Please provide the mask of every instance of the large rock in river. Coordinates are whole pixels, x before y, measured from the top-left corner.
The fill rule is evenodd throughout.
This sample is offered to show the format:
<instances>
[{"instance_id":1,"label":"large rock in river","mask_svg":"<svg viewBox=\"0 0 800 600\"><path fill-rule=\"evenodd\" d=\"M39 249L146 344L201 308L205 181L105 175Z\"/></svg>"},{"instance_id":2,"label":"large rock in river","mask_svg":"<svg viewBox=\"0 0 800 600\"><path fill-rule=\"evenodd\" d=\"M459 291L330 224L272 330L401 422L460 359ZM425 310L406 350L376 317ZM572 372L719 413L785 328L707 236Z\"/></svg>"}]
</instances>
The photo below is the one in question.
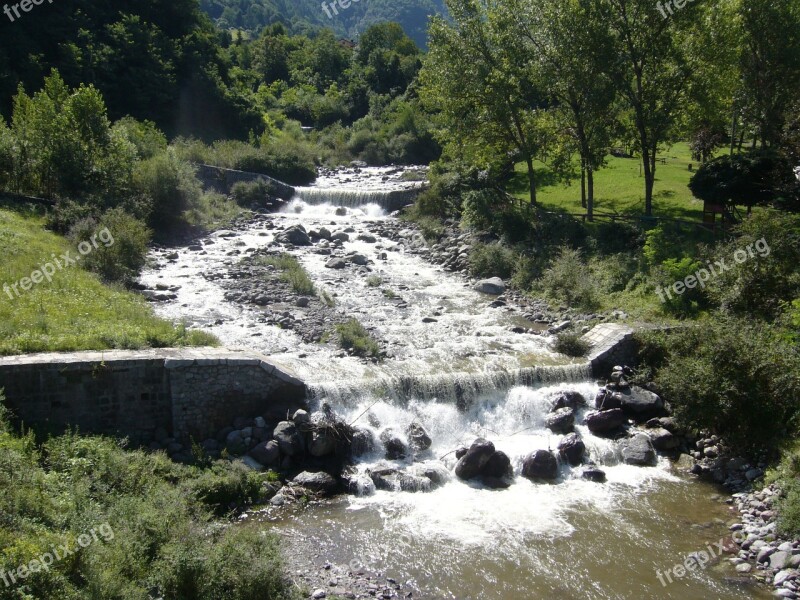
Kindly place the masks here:
<instances>
[{"instance_id":1,"label":"large rock in river","mask_svg":"<svg viewBox=\"0 0 800 600\"><path fill-rule=\"evenodd\" d=\"M626 422L626 418L624 412L618 408L609 410L589 413L585 419L585 423L591 432L598 435L603 435L611 433L617 430Z\"/></svg>"},{"instance_id":2,"label":"large rock in river","mask_svg":"<svg viewBox=\"0 0 800 600\"><path fill-rule=\"evenodd\" d=\"M629 416L639 422L642 422L654 417L666 416L665 406L663 401L657 394L636 386L631 387L618 392L620 398L622 410Z\"/></svg>"},{"instance_id":3,"label":"large rock in river","mask_svg":"<svg viewBox=\"0 0 800 600\"><path fill-rule=\"evenodd\" d=\"M505 284L502 279L498 277L478 281L475 286L476 290L482 293L492 295L500 295L504 293L506 288Z\"/></svg>"},{"instance_id":4,"label":"large rock in river","mask_svg":"<svg viewBox=\"0 0 800 600\"><path fill-rule=\"evenodd\" d=\"M585 452L585 445L580 436L576 433L570 433L561 440L558 445L558 449L560 454L570 465L575 466L581 464L583 460Z\"/></svg>"},{"instance_id":5,"label":"large rock in river","mask_svg":"<svg viewBox=\"0 0 800 600\"><path fill-rule=\"evenodd\" d=\"M650 466L656 464L656 453L650 438L647 434L639 433L631 438L621 441L620 445L623 457L623 461L627 464L641 466Z\"/></svg>"},{"instance_id":6,"label":"large rock in river","mask_svg":"<svg viewBox=\"0 0 800 600\"><path fill-rule=\"evenodd\" d=\"M495 448L493 443L482 438L477 438L467 451L465 455L460 459L455 468L455 475L461 479L467 480L472 479L480 475L483 468L495 452Z\"/></svg>"},{"instance_id":7,"label":"large rock in river","mask_svg":"<svg viewBox=\"0 0 800 600\"><path fill-rule=\"evenodd\" d=\"M294 456L303 452L303 440L297 429L296 425L292 422L288 421L282 421L275 428L273 434L274 439L278 442L280 450L285 456Z\"/></svg>"},{"instance_id":8,"label":"large rock in river","mask_svg":"<svg viewBox=\"0 0 800 600\"><path fill-rule=\"evenodd\" d=\"M405 458L409 454L409 449L407 444L395 431L390 428L386 428L380 435L380 439L384 446L386 451L386 458L392 460Z\"/></svg>"},{"instance_id":9,"label":"large rock in river","mask_svg":"<svg viewBox=\"0 0 800 600\"><path fill-rule=\"evenodd\" d=\"M308 246L312 244L310 237L302 225L294 225L276 236L276 241L291 244L297 246Z\"/></svg>"},{"instance_id":10,"label":"large rock in river","mask_svg":"<svg viewBox=\"0 0 800 600\"><path fill-rule=\"evenodd\" d=\"M566 408L560 408L545 417L545 423L546 427L555 433L564 434L574 431L575 417L574 409L565 407Z\"/></svg>"},{"instance_id":11,"label":"large rock in river","mask_svg":"<svg viewBox=\"0 0 800 600\"><path fill-rule=\"evenodd\" d=\"M554 454L547 450L541 449L528 456L523 460L522 475L527 478L533 479L555 480L558 474L558 463Z\"/></svg>"},{"instance_id":12,"label":"large rock in river","mask_svg":"<svg viewBox=\"0 0 800 600\"><path fill-rule=\"evenodd\" d=\"M423 451L428 449L432 446L432 441L429 434L421 424L415 421L406 429L406 435L412 448L417 451Z\"/></svg>"},{"instance_id":13,"label":"large rock in river","mask_svg":"<svg viewBox=\"0 0 800 600\"><path fill-rule=\"evenodd\" d=\"M337 491L338 485L336 479L326 472L318 472L314 473L305 471L295 477L292 481L301 487L312 492L327 495L333 494Z\"/></svg>"}]
</instances>

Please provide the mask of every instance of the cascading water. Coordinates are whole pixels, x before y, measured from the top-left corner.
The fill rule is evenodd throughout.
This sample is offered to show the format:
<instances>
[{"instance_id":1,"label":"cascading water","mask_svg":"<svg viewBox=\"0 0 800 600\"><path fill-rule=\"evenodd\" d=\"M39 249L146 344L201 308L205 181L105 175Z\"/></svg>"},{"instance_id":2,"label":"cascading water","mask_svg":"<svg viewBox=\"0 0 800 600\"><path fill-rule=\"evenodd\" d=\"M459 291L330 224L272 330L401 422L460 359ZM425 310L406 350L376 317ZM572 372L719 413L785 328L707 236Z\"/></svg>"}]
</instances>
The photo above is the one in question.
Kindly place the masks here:
<instances>
[{"instance_id":1,"label":"cascading water","mask_svg":"<svg viewBox=\"0 0 800 600\"><path fill-rule=\"evenodd\" d=\"M289 537L302 536L319 555L352 571L354 563L412 582L416 598L500 599L537 598L744 598L756 595L726 583L724 565L716 565L663 587L655 575L725 534L725 507L712 500L713 489L680 476L664 458L653 468L622 464L616 442L594 436L576 420L589 456L608 476L605 484L582 480L579 468L559 464L559 478L552 484L534 483L520 476L522 458L539 449L555 449L562 436L550 432L543 424L556 393L577 390L591 403L596 390L587 364L552 353L547 336L513 332L522 316L478 293L462 278L423 261L412 250L422 241L410 232L401 243L384 235L388 212L419 188L400 168L348 170L324 175L313 188L302 188L281 213L257 221L240 231L218 232L191 249L154 251L155 266L141 280L150 289L170 288L175 296L155 306L159 314L211 331L227 346L253 349L275 356L309 382L312 404L326 403L344 420L370 432L376 450L360 458L352 478L359 492L306 510L279 513L273 523ZM331 254L318 246L288 248L310 275L318 291L335 299L335 311L361 321L383 343L389 358L379 365L343 355L335 346L305 342L295 333L265 322L263 308L231 301L222 281L242 258L275 244L278 233L301 223L307 230L324 228L349 236L338 251L365 255L370 266L338 272L325 266ZM454 478L455 448L485 437L511 458L516 476L508 489L496 490ZM387 461L377 439L389 427L402 438L412 421L425 426L433 444L414 460ZM395 489L377 489L369 472L386 467L427 476ZM270 309L299 320L312 317L293 304L276 302ZM368 284L368 277L381 281L378 287ZM423 483L434 478L442 485Z\"/></svg>"}]
</instances>

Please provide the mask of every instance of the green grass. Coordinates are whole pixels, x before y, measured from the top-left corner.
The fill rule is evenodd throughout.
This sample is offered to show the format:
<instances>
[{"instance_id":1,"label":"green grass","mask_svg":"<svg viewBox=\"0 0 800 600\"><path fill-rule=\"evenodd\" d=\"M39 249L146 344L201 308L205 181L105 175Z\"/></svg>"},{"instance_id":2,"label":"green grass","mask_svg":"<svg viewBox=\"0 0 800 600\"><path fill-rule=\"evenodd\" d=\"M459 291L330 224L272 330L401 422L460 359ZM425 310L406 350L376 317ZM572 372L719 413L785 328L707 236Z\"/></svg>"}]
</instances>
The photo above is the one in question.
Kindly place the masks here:
<instances>
[{"instance_id":1,"label":"green grass","mask_svg":"<svg viewBox=\"0 0 800 600\"><path fill-rule=\"evenodd\" d=\"M123 289L106 286L94 275L75 265L56 272L51 282L43 281L25 293L19 288L20 296L11 298L0 289L0 356L33 352L126 349L157 347L217 345L217 339L202 331L190 331L158 318L144 299ZM78 253L67 240L45 230L43 218L0 209L0 253L3 258L0 267L0 285L11 285L29 276L44 263L70 250L73 257Z\"/></svg>"},{"instance_id":2,"label":"green grass","mask_svg":"<svg viewBox=\"0 0 800 600\"><path fill-rule=\"evenodd\" d=\"M377 275L370 275L366 280L366 285L369 287L379 287L383 281L381 276Z\"/></svg>"},{"instance_id":3,"label":"green grass","mask_svg":"<svg viewBox=\"0 0 800 600\"><path fill-rule=\"evenodd\" d=\"M294 292L306 296L315 294L315 288L308 274L296 258L288 254L282 254L277 256L270 256L260 257L257 262L259 265L270 265L281 271L281 276L282 280L290 284Z\"/></svg>"},{"instance_id":4,"label":"green grass","mask_svg":"<svg viewBox=\"0 0 800 600\"><path fill-rule=\"evenodd\" d=\"M692 195L688 187L689 180L700 164L692 159L688 143L680 142L658 155L666 160L666 164L657 163L653 205L655 215L673 218L698 221L702 219L703 203ZM637 158L617 158L609 155L607 166L595 173L595 211L636 215L644 214L644 178L640 171L641 160ZM550 169L541 163L537 163L536 175L538 179L537 200L544 208L578 214L586 213L581 204L580 178L568 185L556 182ZM528 199L526 166L521 163L516 166L514 178L508 187L509 191L521 199ZM693 165L695 171L689 171L689 164Z\"/></svg>"},{"instance_id":5,"label":"green grass","mask_svg":"<svg viewBox=\"0 0 800 600\"><path fill-rule=\"evenodd\" d=\"M336 326L336 330L339 337L339 342L342 348L349 350L357 356L378 358L380 355L380 347L370 335L369 333L357 319L353 318L347 322Z\"/></svg>"},{"instance_id":6,"label":"green grass","mask_svg":"<svg viewBox=\"0 0 800 600\"><path fill-rule=\"evenodd\" d=\"M0 413L0 515L0 572L12 572L64 544L76 552L62 560L54 560L47 571L39 570L12 587L0 586L0 600L35 598L57 598L65 600L126 600L161 597L177 600L260 600L266 598L285 600L297 598L286 579L277 536L264 531L264 525L235 525L232 520L213 516L227 512L229 505L246 506L262 498L268 476L222 460L206 468L173 464L165 454L129 450L113 439L80 436L72 433L38 442L32 433L17 435ZM77 539L95 530L88 546L79 549Z\"/></svg>"}]
</instances>

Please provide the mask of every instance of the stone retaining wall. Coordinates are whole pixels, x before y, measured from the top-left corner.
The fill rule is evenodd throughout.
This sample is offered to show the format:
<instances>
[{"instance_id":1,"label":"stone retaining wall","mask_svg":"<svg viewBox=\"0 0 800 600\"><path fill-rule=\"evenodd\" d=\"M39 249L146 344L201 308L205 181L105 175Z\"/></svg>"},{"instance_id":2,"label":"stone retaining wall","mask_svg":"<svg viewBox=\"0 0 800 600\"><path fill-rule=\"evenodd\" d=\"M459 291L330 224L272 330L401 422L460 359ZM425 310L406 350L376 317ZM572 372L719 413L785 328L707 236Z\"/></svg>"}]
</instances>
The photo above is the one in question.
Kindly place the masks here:
<instances>
[{"instance_id":1,"label":"stone retaining wall","mask_svg":"<svg viewBox=\"0 0 800 600\"><path fill-rule=\"evenodd\" d=\"M591 347L588 357L591 363L593 375L597 377L608 377L615 365L630 365L634 362L636 354L636 345L633 335L635 331L632 327L620 324L610 323L603 323L595 327L583 336L582 340L588 343Z\"/></svg>"},{"instance_id":2,"label":"stone retaining wall","mask_svg":"<svg viewBox=\"0 0 800 600\"><path fill-rule=\"evenodd\" d=\"M171 436L183 441L207 439L238 417L271 416L284 419L287 411L305 406L306 386L287 369L262 355L209 348L197 349L93 352L29 355L0 358L0 387L5 389L6 403L15 417L27 424L57 433L73 426L88 433L128 436L134 444L146 444L153 440L157 430L166 430Z\"/></svg>"},{"instance_id":3,"label":"stone retaining wall","mask_svg":"<svg viewBox=\"0 0 800 600\"><path fill-rule=\"evenodd\" d=\"M208 165L197 165L197 176L205 187L227 195L235 183L242 182L254 182L260 180L270 183L272 195L284 200L291 200L295 194L295 188L278 180L262 174L234 170Z\"/></svg>"}]
</instances>

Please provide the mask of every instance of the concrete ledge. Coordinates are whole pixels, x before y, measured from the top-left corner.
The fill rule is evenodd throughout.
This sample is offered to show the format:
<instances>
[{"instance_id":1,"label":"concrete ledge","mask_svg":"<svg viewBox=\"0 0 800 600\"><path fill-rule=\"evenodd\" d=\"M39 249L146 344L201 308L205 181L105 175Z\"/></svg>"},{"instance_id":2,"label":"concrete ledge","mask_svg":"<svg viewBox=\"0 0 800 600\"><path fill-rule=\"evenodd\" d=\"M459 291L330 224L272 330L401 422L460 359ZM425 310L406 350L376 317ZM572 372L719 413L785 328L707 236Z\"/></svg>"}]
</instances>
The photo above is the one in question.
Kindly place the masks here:
<instances>
[{"instance_id":1,"label":"concrete ledge","mask_svg":"<svg viewBox=\"0 0 800 600\"><path fill-rule=\"evenodd\" d=\"M212 436L235 418L283 414L290 408L304 407L307 390L305 384L291 369L262 354L217 348L180 348L132 351L80 352L35 354L0 358L0 387L5 389L6 401L13 414L29 425L38 425L55 432L74 426L88 433L125 435L137 443L149 443L157 430L165 429L175 438L202 440Z\"/></svg>"},{"instance_id":2,"label":"concrete ledge","mask_svg":"<svg viewBox=\"0 0 800 600\"><path fill-rule=\"evenodd\" d=\"M608 375L616 364L628 364L632 362L635 356L635 347L633 336L636 330L632 327L627 325L611 323L604 323L596 326L580 339L589 344L590 348L588 356L592 368L592 372L595 377L603 377Z\"/></svg>"}]
</instances>

